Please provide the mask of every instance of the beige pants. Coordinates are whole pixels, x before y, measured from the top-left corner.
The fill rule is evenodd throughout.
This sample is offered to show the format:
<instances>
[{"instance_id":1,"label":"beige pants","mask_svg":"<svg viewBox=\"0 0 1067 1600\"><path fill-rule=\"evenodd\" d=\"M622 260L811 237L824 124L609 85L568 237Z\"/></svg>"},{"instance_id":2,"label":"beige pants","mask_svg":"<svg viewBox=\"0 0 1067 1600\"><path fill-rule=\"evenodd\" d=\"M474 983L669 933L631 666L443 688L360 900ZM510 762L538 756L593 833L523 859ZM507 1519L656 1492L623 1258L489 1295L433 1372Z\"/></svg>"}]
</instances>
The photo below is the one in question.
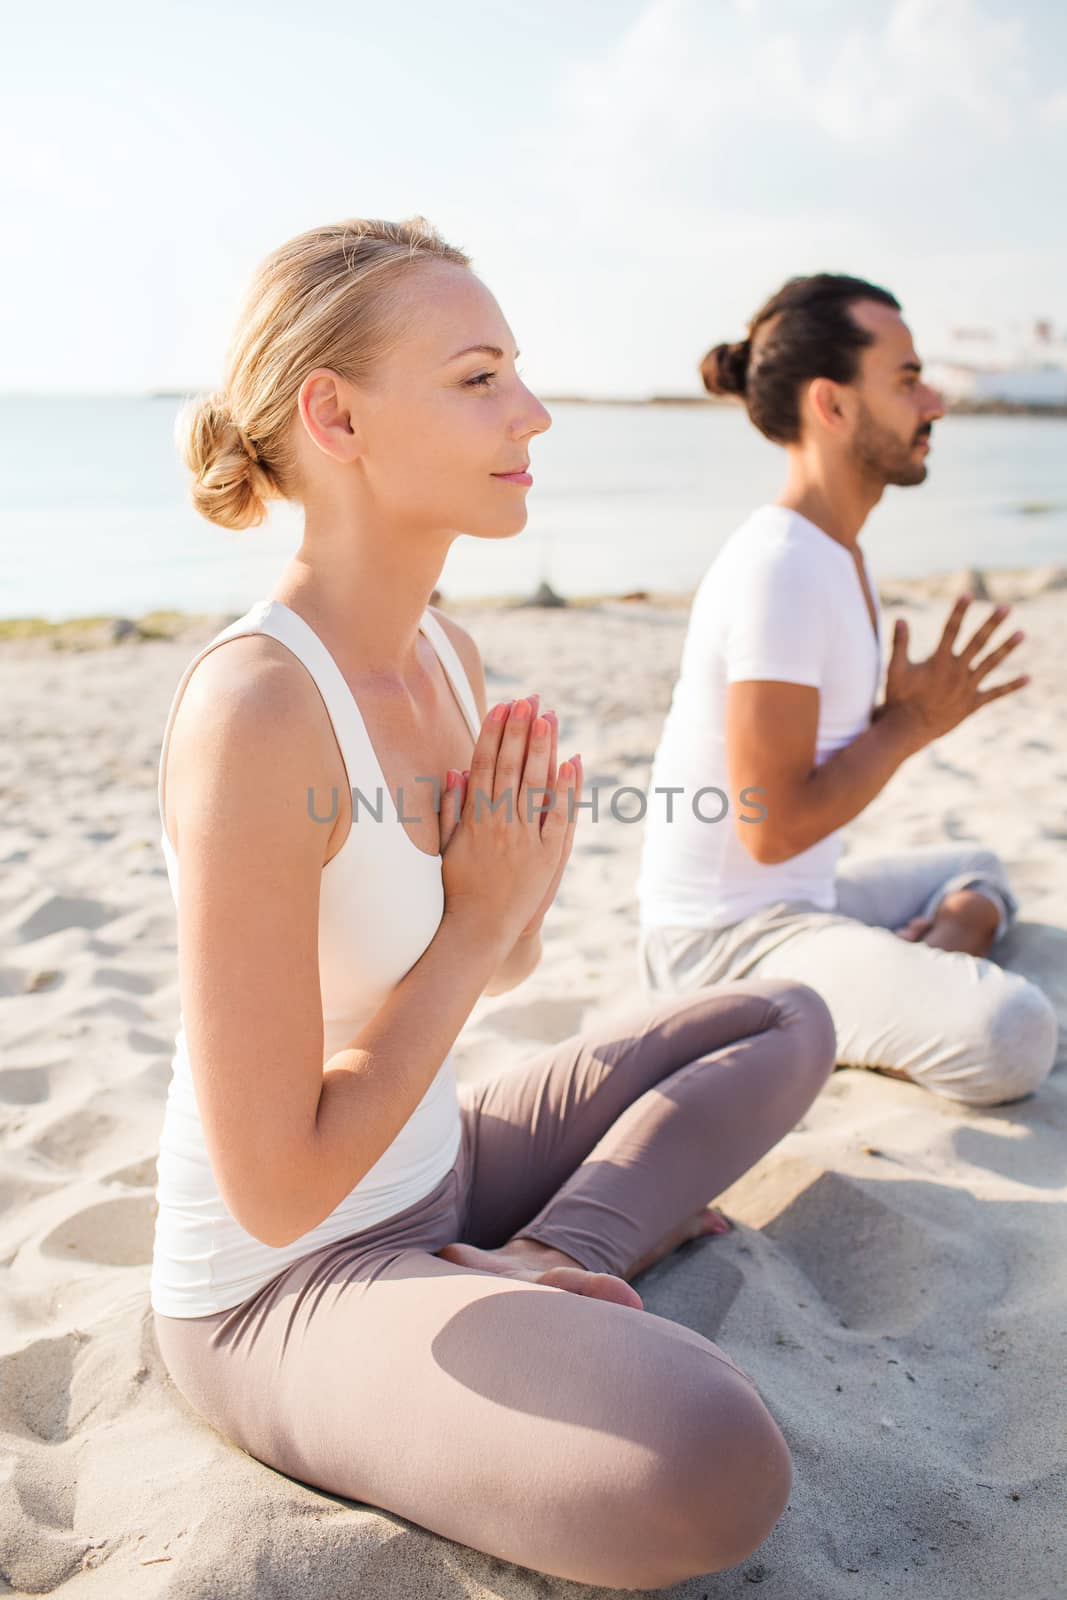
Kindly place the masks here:
<instances>
[{"instance_id":1,"label":"beige pants","mask_svg":"<svg viewBox=\"0 0 1067 1600\"><path fill-rule=\"evenodd\" d=\"M839 1064L899 1070L939 1095L978 1106L1010 1101L1034 1091L1049 1073L1056 1054L1057 1020L1050 1002L1031 981L988 960L906 941L890 931L919 915L931 916L947 893L969 887L987 894L1001 912L998 939L1017 914L1017 905L998 857L986 849L935 846L842 863L836 879L837 909L826 912L806 902L777 902L725 929L661 927L641 931L639 959L646 987L654 993L678 993L743 977L783 977L811 985L827 1001L837 1032Z\"/></svg>"}]
</instances>

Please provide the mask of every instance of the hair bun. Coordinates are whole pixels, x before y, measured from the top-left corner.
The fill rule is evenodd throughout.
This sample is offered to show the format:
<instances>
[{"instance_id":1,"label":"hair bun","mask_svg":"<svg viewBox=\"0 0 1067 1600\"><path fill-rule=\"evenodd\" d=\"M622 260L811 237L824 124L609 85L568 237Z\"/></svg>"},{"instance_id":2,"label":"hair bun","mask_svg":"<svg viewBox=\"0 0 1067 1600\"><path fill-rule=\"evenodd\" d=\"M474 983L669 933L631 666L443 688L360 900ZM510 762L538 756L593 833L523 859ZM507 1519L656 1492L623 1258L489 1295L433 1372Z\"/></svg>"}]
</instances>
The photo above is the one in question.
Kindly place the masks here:
<instances>
[{"instance_id":1,"label":"hair bun","mask_svg":"<svg viewBox=\"0 0 1067 1600\"><path fill-rule=\"evenodd\" d=\"M237 531L260 524L266 516L266 501L275 493L268 472L259 461L252 444L235 419L224 395L217 393L187 403L178 416L175 432L180 454L194 478L190 497L196 510L208 520Z\"/></svg>"},{"instance_id":2,"label":"hair bun","mask_svg":"<svg viewBox=\"0 0 1067 1600\"><path fill-rule=\"evenodd\" d=\"M711 394L745 396L750 350L750 341L746 339L738 343L718 345L712 348L703 359L700 370L705 389Z\"/></svg>"}]
</instances>

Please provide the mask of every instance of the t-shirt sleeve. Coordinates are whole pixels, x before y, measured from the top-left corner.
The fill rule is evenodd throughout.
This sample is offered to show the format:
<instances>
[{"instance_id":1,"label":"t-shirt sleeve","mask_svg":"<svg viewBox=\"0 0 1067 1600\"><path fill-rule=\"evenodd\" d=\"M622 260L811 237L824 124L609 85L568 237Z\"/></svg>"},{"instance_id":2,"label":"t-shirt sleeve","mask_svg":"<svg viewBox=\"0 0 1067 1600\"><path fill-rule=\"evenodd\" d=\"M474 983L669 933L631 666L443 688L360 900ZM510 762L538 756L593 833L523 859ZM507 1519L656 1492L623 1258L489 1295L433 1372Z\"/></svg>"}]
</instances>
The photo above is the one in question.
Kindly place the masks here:
<instances>
[{"instance_id":1,"label":"t-shirt sleeve","mask_svg":"<svg viewBox=\"0 0 1067 1600\"><path fill-rule=\"evenodd\" d=\"M786 549L764 557L735 575L736 591L729 596L725 649L726 680L730 683L747 680L777 680L819 687L823 683L827 638L828 586L805 550Z\"/></svg>"}]
</instances>

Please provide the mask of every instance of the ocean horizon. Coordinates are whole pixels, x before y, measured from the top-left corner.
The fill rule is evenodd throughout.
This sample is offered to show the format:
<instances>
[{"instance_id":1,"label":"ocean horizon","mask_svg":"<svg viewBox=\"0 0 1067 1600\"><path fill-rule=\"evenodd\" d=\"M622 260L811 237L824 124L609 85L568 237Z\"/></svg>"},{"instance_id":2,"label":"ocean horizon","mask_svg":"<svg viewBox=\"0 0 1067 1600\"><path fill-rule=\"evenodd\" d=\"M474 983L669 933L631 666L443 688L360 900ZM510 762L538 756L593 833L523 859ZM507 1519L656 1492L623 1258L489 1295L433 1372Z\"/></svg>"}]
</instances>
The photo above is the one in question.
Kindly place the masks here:
<instances>
[{"instance_id":1,"label":"ocean horizon","mask_svg":"<svg viewBox=\"0 0 1067 1600\"><path fill-rule=\"evenodd\" d=\"M0 397L0 616L62 620L85 615L141 615L148 611L241 612L266 593L300 540L300 508L275 504L265 525L237 534L199 519L187 499L187 477L173 446L173 426L182 397L163 393L151 396L26 395ZM758 434L739 407L569 400L552 402L553 427L533 442L528 525L520 535L500 540L456 539L438 584L449 599L506 598L529 595L544 581L565 597L635 591L690 593L728 534L755 506L775 498L784 470L784 454ZM1067 562L1067 423L1060 417L951 414L936 425L926 484L888 491L869 519L862 538L866 559L876 578L918 577L965 567L1012 568Z\"/></svg>"}]
</instances>

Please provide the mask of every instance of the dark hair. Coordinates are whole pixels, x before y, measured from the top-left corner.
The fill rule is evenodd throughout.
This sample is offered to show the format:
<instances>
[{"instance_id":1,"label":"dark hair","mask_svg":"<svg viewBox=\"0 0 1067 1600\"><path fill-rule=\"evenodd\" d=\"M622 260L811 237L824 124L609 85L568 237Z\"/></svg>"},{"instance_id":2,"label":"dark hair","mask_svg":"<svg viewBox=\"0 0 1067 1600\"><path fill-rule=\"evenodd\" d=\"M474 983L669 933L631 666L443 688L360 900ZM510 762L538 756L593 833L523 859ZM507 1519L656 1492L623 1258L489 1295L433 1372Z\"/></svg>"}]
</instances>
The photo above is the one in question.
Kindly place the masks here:
<instances>
[{"instance_id":1,"label":"dark hair","mask_svg":"<svg viewBox=\"0 0 1067 1600\"><path fill-rule=\"evenodd\" d=\"M852 276L826 273L791 279L767 301L750 323L747 338L739 343L715 345L705 356L699 369L706 389L713 394L743 396L751 419L764 435L779 444L796 443L800 435L799 395L802 384L821 376L843 384L855 381L859 352L874 341L849 313L857 301L872 301L900 311L900 304L889 291Z\"/></svg>"}]
</instances>

